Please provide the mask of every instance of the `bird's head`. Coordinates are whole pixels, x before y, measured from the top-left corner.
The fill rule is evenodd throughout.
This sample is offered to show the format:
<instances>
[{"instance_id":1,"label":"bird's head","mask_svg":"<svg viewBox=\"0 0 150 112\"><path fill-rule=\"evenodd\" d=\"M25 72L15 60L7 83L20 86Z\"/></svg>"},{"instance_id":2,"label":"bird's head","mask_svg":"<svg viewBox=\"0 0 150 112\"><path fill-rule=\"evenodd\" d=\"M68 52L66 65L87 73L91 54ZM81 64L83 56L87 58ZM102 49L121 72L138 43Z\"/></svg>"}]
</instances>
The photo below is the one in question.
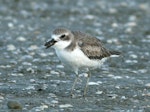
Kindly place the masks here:
<instances>
[{"instance_id":1,"label":"bird's head","mask_svg":"<svg viewBox=\"0 0 150 112\"><path fill-rule=\"evenodd\" d=\"M67 47L69 45L70 45L71 42L73 38L73 34L71 33L72 32L67 29L63 28L59 28L57 29L56 29L52 32L51 39L46 42L45 44L46 48L52 47L56 49L63 49Z\"/></svg>"}]
</instances>

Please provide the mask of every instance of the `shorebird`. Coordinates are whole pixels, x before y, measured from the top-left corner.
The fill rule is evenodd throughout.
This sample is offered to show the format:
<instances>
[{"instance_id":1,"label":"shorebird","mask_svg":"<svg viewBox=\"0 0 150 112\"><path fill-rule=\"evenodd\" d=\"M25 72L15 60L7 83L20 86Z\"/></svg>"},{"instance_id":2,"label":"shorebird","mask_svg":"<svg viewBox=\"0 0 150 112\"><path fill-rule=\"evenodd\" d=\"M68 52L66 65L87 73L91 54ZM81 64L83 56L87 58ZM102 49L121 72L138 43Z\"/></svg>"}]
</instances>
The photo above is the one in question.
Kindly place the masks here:
<instances>
[{"instance_id":1,"label":"shorebird","mask_svg":"<svg viewBox=\"0 0 150 112\"><path fill-rule=\"evenodd\" d=\"M73 95L74 88L76 84L79 77L78 70L79 72L79 69L85 68L89 70L90 68L95 69L101 67L101 66L106 59L112 55L120 55L120 52L114 50L114 51L109 50L104 47L100 39L97 38L88 34L84 33L80 31L72 31L68 29L64 28L56 28L52 33L50 40L48 40L45 44L46 48L53 47L55 50L58 57L61 61L63 63L68 66L75 72L76 76L71 91L71 95ZM86 84L83 95L85 96L87 91L89 79L91 75L89 71L87 79Z\"/></svg>"}]
</instances>

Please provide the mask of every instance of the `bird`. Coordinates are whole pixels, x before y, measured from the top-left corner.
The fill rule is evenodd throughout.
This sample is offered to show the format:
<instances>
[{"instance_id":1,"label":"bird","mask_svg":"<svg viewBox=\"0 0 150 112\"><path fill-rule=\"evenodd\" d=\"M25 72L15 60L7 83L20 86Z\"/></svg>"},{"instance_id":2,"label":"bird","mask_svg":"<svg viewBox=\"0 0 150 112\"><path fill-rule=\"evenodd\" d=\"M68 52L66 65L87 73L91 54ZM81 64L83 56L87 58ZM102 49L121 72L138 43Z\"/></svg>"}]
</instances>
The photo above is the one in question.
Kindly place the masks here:
<instances>
[{"instance_id":1,"label":"bird","mask_svg":"<svg viewBox=\"0 0 150 112\"><path fill-rule=\"evenodd\" d=\"M90 77L91 76L90 69L97 69L101 67L101 66L110 56L115 55L120 55L121 53L121 52L113 50L106 49L102 43L101 40L87 33L85 33L81 31L73 31L66 28L63 28L59 27L55 29L54 29L49 40L45 42L44 47L45 45L46 49L51 47L55 49L56 54L60 60L63 64L68 66L69 68L75 72L76 76L76 77L72 86L71 90L71 94L73 97L73 92L76 84L79 78L79 69L86 69L88 70L87 73L88 74L85 87L84 90L83 96L85 96L87 92L88 85Z\"/></svg>"}]
</instances>

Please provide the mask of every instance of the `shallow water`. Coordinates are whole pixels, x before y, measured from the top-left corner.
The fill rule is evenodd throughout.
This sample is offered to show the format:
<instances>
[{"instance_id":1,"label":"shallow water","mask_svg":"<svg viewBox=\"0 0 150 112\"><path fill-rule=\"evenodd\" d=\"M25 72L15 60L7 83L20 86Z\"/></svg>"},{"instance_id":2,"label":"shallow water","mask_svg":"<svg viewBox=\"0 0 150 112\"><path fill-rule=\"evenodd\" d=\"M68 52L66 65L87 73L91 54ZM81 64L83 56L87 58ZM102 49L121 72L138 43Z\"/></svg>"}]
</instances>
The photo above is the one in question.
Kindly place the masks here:
<instances>
[{"instance_id":1,"label":"shallow water","mask_svg":"<svg viewBox=\"0 0 150 112\"><path fill-rule=\"evenodd\" d=\"M34 1L28 0L1 0L0 3L0 61L0 104L1 112L10 111L10 110L7 106L7 102L13 100L20 102L24 111L29 111L33 112L38 111L51 112L67 112L91 112L104 112L146 112L150 111L150 42L150 4L149 0L127 0L123 1L117 0L97 0L93 1L89 0L82 0L78 1L74 0L53 0L49 1L47 0L43 1L39 0ZM69 71L64 71L64 67L60 62L56 56L53 49L45 49L43 45L50 37L51 31L59 26L63 26L73 30L80 30L100 38L107 48L122 51L122 56L112 58L105 63L100 70L91 71L92 75L90 80L88 92L86 98L82 97L86 79L83 74L79 75L81 79L78 83L75 92L75 98L70 98L70 89L75 77L74 73Z\"/></svg>"}]
</instances>

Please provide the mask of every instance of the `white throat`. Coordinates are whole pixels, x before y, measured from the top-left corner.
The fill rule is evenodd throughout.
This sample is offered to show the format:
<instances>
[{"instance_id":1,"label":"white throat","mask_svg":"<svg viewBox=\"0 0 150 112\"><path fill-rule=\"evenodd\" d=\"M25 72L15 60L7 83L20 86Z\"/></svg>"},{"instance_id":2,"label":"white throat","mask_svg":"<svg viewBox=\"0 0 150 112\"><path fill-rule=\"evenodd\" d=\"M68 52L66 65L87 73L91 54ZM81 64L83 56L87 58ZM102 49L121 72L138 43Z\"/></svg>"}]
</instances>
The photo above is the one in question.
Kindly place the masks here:
<instances>
[{"instance_id":1,"label":"white throat","mask_svg":"<svg viewBox=\"0 0 150 112\"><path fill-rule=\"evenodd\" d=\"M52 38L57 41L53 46L54 49L58 50L62 50L66 48L66 47L70 45L71 41L72 40L66 41L64 41L59 39L60 35L52 35Z\"/></svg>"}]
</instances>

